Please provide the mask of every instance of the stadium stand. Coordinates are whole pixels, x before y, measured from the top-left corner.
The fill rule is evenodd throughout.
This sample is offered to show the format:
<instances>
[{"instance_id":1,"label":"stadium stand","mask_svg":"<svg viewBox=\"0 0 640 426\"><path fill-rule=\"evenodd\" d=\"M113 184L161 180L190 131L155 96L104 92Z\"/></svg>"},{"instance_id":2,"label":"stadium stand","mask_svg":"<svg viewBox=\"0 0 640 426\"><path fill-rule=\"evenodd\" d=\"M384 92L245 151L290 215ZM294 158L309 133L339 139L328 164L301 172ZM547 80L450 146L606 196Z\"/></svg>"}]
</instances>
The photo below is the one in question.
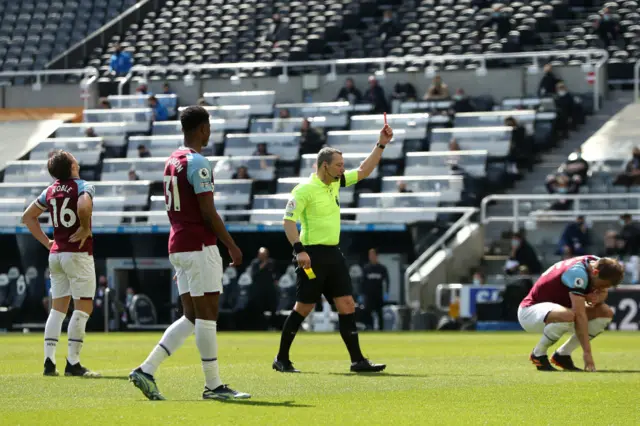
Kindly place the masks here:
<instances>
[{"instance_id":1,"label":"stadium stand","mask_svg":"<svg viewBox=\"0 0 640 426\"><path fill-rule=\"evenodd\" d=\"M136 0L116 0L42 1L30 0L18 1L2 0L0 4L0 12L2 19L0 26L0 68L4 71L43 69L52 58L99 29L106 23L117 16L136 3Z\"/></svg>"},{"instance_id":2,"label":"stadium stand","mask_svg":"<svg viewBox=\"0 0 640 426\"><path fill-rule=\"evenodd\" d=\"M170 0L93 52L83 64L97 68L111 82L109 63L116 42L133 55L134 65L158 65L151 72L139 71L141 87L132 95L105 94L100 106L94 102L82 112L82 123L62 124L50 138L42 139L19 160L8 162L0 184L0 218L3 229L16 229L20 212L49 181L45 165L52 148L70 149L82 163L82 176L97 185L95 225L122 233L166 231L168 222L162 188L164 158L182 142L178 113L197 98L211 116L212 142L204 153L216 172L216 202L226 223L264 230L280 219L292 188L314 170L315 152L326 143L343 151L347 168L358 167L383 124L383 110L396 135L379 168L365 181L340 193L344 222L362 230L399 224L411 229L410 242L392 241L408 253L407 259L453 239L450 224L471 222L464 211L446 208L478 206L485 195L504 192L537 167L540 155L564 143L571 123L572 131L589 121L594 94L569 94L576 107L568 117L555 93L531 90L536 71L522 69L522 85L507 97L490 95L492 87L475 84L482 94L469 99L471 107L460 110L459 97L407 96L384 96L385 109L376 100L315 102L285 84L265 87L252 81L253 89L229 90L227 85L206 84L206 79L231 76L235 71L219 69L188 70L172 66L280 60L289 61L393 56L398 61L344 64L331 69L342 76L409 72L428 81L439 71L482 77L482 60L461 57L431 60L445 54L505 53L554 49L560 53L534 59L534 63L590 69L581 55L562 51L602 46L598 33L590 34L596 9L561 0L523 2L507 1L493 9L486 2L441 0L294 1ZM34 67L80 39L81 29L89 30L131 3L119 0L67 3L77 18L65 45L54 38L56 48L33 62ZM611 175L605 173L623 162L592 163L582 193L626 192L611 183ZM161 106L167 109L169 120L157 120L146 82L181 81L188 73L199 79L197 88L186 80L175 93L153 93ZM246 308L251 281L242 269L224 285L237 287L237 296L227 302L229 310ZM637 5L620 1L615 9L626 39L631 40ZM636 58L632 42L624 47L609 45L610 64L629 64ZM42 8L32 0L19 6L0 2L5 14L0 30L17 15ZM615 198L605 202L585 200L582 208L625 210L633 206L633 201ZM237 78L279 76L282 67L238 69ZM546 201L533 199L522 203L519 212L525 218L543 215ZM279 296L285 309L291 308L291 285L284 278ZM488 68L524 64L524 59L488 59ZM19 49L7 49L2 70L25 69L6 60ZM66 20L67 11L53 17L46 25ZM469 265L461 265L455 276L470 275ZM29 37L38 33L36 19L29 29ZM281 257L289 256L289 246L278 249ZM354 238L347 236L346 243L356 252ZM423 308L428 298L421 293L418 297ZM458 81L447 90L464 89ZM303 66L290 74L312 70ZM418 56L434 54L428 62ZM362 244L374 245L368 235ZM151 245L165 244L157 239Z\"/></svg>"},{"instance_id":3,"label":"stadium stand","mask_svg":"<svg viewBox=\"0 0 640 426\"><path fill-rule=\"evenodd\" d=\"M200 0L195 2L169 2L160 11L151 13L141 22L132 25L123 36L115 35L105 50L97 50L87 63L107 72L110 46L117 42L134 55L135 63L145 65L191 64L282 60L286 61L378 57L388 56L392 57L493 52L510 52L541 49L568 23L564 20L574 17L574 12L562 1L524 3L517 1L504 1L501 8L494 10L490 7L479 9L472 0L439 2L406 0L305 2L253 1L240 3L234 0ZM390 65L389 69L415 71L425 67L424 61L416 60ZM475 61L462 63L446 61L439 65L443 70L472 69L479 65ZM355 64L341 68L340 73L375 72L376 66ZM181 74L171 71L155 71L151 78L171 80L180 78ZM228 75L228 71L205 71L202 78ZM258 69L252 72L252 77L268 75L271 71ZM555 43L565 49L570 43ZM221 34L212 39L208 34ZM574 46L584 48L581 43Z\"/></svg>"}]
</instances>

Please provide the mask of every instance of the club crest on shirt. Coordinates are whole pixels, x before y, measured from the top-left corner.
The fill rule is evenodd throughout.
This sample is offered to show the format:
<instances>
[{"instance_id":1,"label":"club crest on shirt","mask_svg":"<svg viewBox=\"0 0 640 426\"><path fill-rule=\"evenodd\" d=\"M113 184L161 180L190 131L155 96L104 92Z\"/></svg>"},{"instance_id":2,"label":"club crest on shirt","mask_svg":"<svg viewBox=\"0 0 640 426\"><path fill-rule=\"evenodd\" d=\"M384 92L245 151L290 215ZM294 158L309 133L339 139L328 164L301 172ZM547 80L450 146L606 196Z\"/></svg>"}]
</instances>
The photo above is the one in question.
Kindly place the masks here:
<instances>
[{"instance_id":1,"label":"club crest on shirt","mask_svg":"<svg viewBox=\"0 0 640 426\"><path fill-rule=\"evenodd\" d=\"M210 175L209 176L209 172L207 168L202 168L198 171L200 178L204 179L208 179Z\"/></svg>"},{"instance_id":2,"label":"club crest on shirt","mask_svg":"<svg viewBox=\"0 0 640 426\"><path fill-rule=\"evenodd\" d=\"M584 279L580 278L576 278L574 282L574 287L579 288L583 288L585 287L585 283Z\"/></svg>"}]
</instances>

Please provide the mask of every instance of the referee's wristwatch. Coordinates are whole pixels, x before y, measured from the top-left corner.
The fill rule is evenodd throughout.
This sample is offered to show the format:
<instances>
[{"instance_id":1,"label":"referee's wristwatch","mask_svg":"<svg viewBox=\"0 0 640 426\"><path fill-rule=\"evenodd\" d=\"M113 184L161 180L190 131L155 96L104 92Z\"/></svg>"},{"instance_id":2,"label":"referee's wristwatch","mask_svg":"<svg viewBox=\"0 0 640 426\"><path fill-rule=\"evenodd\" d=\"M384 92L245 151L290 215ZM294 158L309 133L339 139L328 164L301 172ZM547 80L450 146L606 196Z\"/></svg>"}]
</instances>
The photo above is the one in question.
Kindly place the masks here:
<instances>
[{"instance_id":1,"label":"referee's wristwatch","mask_svg":"<svg viewBox=\"0 0 640 426\"><path fill-rule=\"evenodd\" d=\"M376 147L380 148L380 149L384 150L386 146L378 142L376 145Z\"/></svg>"}]
</instances>

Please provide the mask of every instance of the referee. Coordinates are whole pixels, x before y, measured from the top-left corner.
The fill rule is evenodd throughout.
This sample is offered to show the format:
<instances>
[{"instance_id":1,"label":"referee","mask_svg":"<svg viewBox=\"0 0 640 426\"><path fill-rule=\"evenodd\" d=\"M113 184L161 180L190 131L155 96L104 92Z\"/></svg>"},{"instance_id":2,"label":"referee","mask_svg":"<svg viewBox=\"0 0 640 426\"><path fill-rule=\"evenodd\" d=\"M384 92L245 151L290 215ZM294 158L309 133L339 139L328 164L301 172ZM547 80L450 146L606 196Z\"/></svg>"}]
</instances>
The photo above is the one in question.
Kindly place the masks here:
<instances>
[{"instance_id":1,"label":"referee","mask_svg":"<svg viewBox=\"0 0 640 426\"><path fill-rule=\"evenodd\" d=\"M344 258L338 247L340 236L340 215L339 188L350 186L369 176L379 163L384 149L393 137L393 131L386 123L386 115L385 122L376 145L370 155L363 161L358 169L345 171L342 153L336 149L328 147L321 149L317 156L317 173L312 173L308 180L296 186L287 205L284 217L284 228L286 235L294 250L298 267L296 268L297 286L296 303L293 310L285 322L282 332L279 351L272 365L274 369L280 372L299 372L293 365L289 357L289 351L298 329L305 318L314 308L322 293L328 300L333 299L339 314L339 325L340 333L350 355L352 372L376 372L384 370L386 365L372 363L363 356L360 348L355 319L355 306L350 275ZM299 235L296 224L299 219L301 223L301 232Z\"/></svg>"}]
</instances>

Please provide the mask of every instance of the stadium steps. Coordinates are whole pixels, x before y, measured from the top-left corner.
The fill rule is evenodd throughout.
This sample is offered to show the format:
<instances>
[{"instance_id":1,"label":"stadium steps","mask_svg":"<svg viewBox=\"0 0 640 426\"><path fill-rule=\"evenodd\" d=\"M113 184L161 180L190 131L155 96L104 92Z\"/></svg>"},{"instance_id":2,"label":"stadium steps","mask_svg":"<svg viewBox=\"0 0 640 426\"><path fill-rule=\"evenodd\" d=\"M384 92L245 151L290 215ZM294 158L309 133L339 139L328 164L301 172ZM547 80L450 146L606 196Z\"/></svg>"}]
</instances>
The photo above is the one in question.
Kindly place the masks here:
<instances>
[{"instance_id":1,"label":"stadium steps","mask_svg":"<svg viewBox=\"0 0 640 426\"><path fill-rule=\"evenodd\" d=\"M613 116L625 106L632 102L632 93L618 91L609 93L609 99L604 101L600 111L592 116L588 116L585 124L580 127L578 131L572 132L569 138L559 146L546 153L542 154L540 163L535 166L533 172L526 174L523 179L517 181L513 189L508 190L506 194L526 194L539 193L536 189L543 185L548 174L553 173L568 156L578 148ZM495 223L485 228L485 246L496 240L500 239L502 232L511 228L511 224L503 223ZM488 216L508 216L512 214L512 207L503 202L488 207Z\"/></svg>"},{"instance_id":2,"label":"stadium steps","mask_svg":"<svg viewBox=\"0 0 640 426\"><path fill-rule=\"evenodd\" d=\"M27 120L5 121L0 122L0 132L3 136L0 142L0 175L8 161L13 161L25 156L29 152L41 141L49 137L65 121L58 119L45 119L41 120Z\"/></svg>"}]
</instances>

